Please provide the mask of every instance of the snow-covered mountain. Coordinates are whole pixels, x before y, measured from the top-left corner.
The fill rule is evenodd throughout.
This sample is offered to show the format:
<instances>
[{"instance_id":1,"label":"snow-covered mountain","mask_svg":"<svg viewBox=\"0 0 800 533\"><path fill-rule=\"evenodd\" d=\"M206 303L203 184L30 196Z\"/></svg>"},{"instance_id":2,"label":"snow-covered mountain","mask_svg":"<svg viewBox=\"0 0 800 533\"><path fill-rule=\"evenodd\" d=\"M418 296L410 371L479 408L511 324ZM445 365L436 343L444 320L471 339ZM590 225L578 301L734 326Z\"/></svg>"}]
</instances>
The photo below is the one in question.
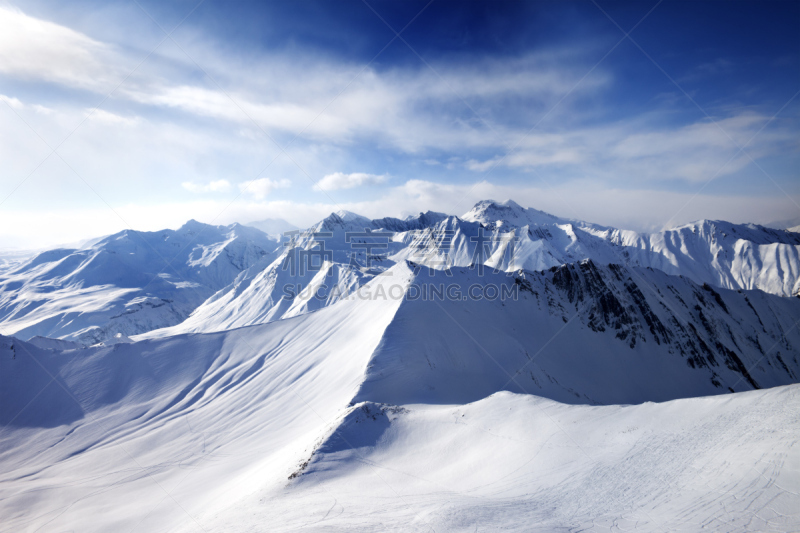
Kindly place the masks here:
<instances>
[{"instance_id":1,"label":"snow-covered mountain","mask_svg":"<svg viewBox=\"0 0 800 533\"><path fill-rule=\"evenodd\" d=\"M479 267L435 270L402 260L365 283L361 295L294 318L216 333L184 335L90 348L0 337L0 528L11 531L204 530L289 530L306 527L336 531L429 529L454 531L504 527L516 530L603 529L635 526L640 529L790 530L800 525L795 446L799 429L800 388L796 385L754 390L798 381L800 300L753 291L716 289L654 270L578 262L541 272L479 273ZM742 394L675 400L689 396L726 393L732 389ZM442 283L449 298L429 296ZM491 297L492 285L507 297ZM649 400L672 401L619 406Z\"/></svg>"},{"instance_id":2,"label":"snow-covered mountain","mask_svg":"<svg viewBox=\"0 0 800 533\"><path fill-rule=\"evenodd\" d=\"M365 398L387 403L464 403L504 389L536 394L569 403L582 402L606 404L657 401L790 384L800 380L800 330L792 326L800 317L800 299L779 297L759 291L734 291L698 285L687 278L668 275L656 269L597 264L589 259L538 272L521 271L504 273L465 267L437 270L406 261L351 281L352 293L343 292L337 301L401 298L402 302L370 364L363 387L371 391ZM310 292L272 307L296 316L331 305L327 298L313 296L315 284ZM195 313L185 324L139 336L143 338L165 337L194 322L201 328L208 318ZM551 335L568 327L570 334L551 341ZM266 322L246 315L252 310L242 308L243 321ZM545 345L554 353L546 358L538 356ZM591 374L575 373L574 368L591 369ZM508 380L522 369L526 371L512 381ZM588 352L602 355L586 358ZM342 278L331 278L342 285Z\"/></svg>"},{"instance_id":3,"label":"snow-covered mountain","mask_svg":"<svg viewBox=\"0 0 800 533\"><path fill-rule=\"evenodd\" d=\"M800 286L800 234L756 226L704 221L660 233L643 234L560 218L532 209L525 209L510 201L503 203L484 201L460 218L432 212L423 213L403 220L388 218L371 220L349 212L334 213L295 238L277 259L263 271L225 288L198 308L186 322L162 331L153 331L148 337L186 332L217 331L291 317L329 305L354 292L374 277L399 262L409 260L437 269L481 263L503 271L536 271L591 258L595 263L650 267L675 275L684 275L698 283L733 289L757 289L784 296L795 294ZM317 268L293 269L291 265L310 259L316 249ZM367 250L369 242L377 246Z\"/></svg>"},{"instance_id":4,"label":"snow-covered mountain","mask_svg":"<svg viewBox=\"0 0 800 533\"><path fill-rule=\"evenodd\" d=\"M262 271L238 278L198 307L187 320L173 327L153 331L140 338L149 338L180 333L218 331L293 317L331 305L346 297L395 264L400 258L411 254L417 234L428 235L427 228L437 227L458 219L441 214L430 212L404 219L386 218L374 221L349 212L342 211L333 214L283 244L280 255ZM380 247L369 250L363 246L368 242ZM371 232L369 237L364 230Z\"/></svg>"},{"instance_id":5,"label":"snow-covered mountain","mask_svg":"<svg viewBox=\"0 0 800 533\"><path fill-rule=\"evenodd\" d=\"M792 530L800 527L800 476L795 453L800 429L800 298L788 296L797 283L798 235L759 227L703 222L648 236L555 217L511 203L482 202L461 218L430 212L403 219L369 219L347 212L335 213L305 231L273 239L255 228L189 223L177 231L123 232L78 249L48 251L0 271L2 326L0 360L0 531L181 531L326 530L330 531L619 530Z\"/></svg>"},{"instance_id":6,"label":"snow-covered mountain","mask_svg":"<svg viewBox=\"0 0 800 533\"><path fill-rule=\"evenodd\" d=\"M457 268L448 273L414 267L407 300L401 303L372 358L357 400L396 404L432 403L441 404L469 403L501 390L533 394L568 403L612 404L658 401L777 386L800 381L800 331L792 326L800 319L800 300L767 295L760 291L732 291L704 286L651 269L600 266L589 260L556 267L546 272L478 275L477 270ZM403 279L407 265L396 265L385 276ZM360 294L373 298L382 297L369 285ZM444 299L433 291L443 286Z\"/></svg>"},{"instance_id":7,"label":"snow-covered mountain","mask_svg":"<svg viewBox=\"0 0 800 533\"><path fill-rule=\"evenodd\" d=\"M757 289L785 296L797 294L800 289L800 237L797 233L749 224L744 225L718 221L703 220L657 233L647 234L604 227L580 221L561 219L534 209L526 209L511 201L501 202L485 201L479 203L461 218L501 231L514 231L519 240L521 249L515 255L517 266L534 270L590 257L596 261L657 268L669 274L685 275L698 282L733 289Z\"/></svg>"},{"instance_id":8,"label":"snow-covered mountain","mask_svg":"<svg viewBox=\"0 0 800 533\"><path fill-rule=\"evenodd\" d=\"M125 231L112 235L81 249L60 249L43 252L0 273L0 320L4 334L26 338L41 336L71 339L90 344L111 339L116 335L128 336L179 323L212 295L252 269L260 270L273 261L278 243L258 230L236 224L229 226L212 226L191 221L179 229L154 232Z\"/></svg>"},{"instance_id":9,"label":"snow-covered mountain","mask_svg":"<svg viewBox=\"0 0 800 533\"><path fill-rule=\"evenodd\" d=\"M391 218L369 219L350 212L334 213L308 229L286 237L271 236L245 226L213 227L193 222L174 232L126 232L103 239L83 250L52 250L0 272L0 331L23 338L40 335L78 340L84 343L112 342L115 335L154 337L189 332L219 331L292 317L328 306L346 297L392 266L408 260L437 269L483 264L504 271L538 271L587 259L598 265L616 264L654 268L673 275L683 275L697 283L732 289L756 289L786 297L800 291L800 233L717 221L702 221L659 233L643 234L558 217L508 202L481 201L460 218L430 211L404 219Z\"/></svg>"}]
</instances>

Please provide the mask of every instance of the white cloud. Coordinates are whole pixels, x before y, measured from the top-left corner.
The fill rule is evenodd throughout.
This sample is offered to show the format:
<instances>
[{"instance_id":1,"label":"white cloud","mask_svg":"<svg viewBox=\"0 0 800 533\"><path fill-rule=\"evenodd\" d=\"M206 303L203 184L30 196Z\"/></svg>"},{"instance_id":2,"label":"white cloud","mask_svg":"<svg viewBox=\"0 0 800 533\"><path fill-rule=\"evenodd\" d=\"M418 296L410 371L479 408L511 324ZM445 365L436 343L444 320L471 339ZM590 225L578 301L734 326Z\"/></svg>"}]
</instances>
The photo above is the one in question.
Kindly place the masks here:
<instances>
[{"instance_id":1,"label":"white cloud","mask_svg":"<svg viewBox=\"0 0 800 533\"><path fill-rule=\"evenodd\" d=\"M484 161L480 161L473 159L468 160L465 164L465 167L470 170L476 172L486 172L498 165L502 163L503 158L500 155L495 157Z\"/></svg>"},{"instance_id":2,"label":"white cloud","mask_svg":"<svg viewBox=\"0 0 800 533\"><path fill-rule=\"evenodd\" d=\"M258 200L263 199L272 193L276 189L290 187L291 181L287 179L282 179L274 180L267 178L261 178L249 182L241 183L239 185L240 191L249 193Z\"/></svg>"},{"instance_id":3,"label":"white cloud","mask_svg":"<svg viewBox=\"0 0 800 533\"><path fill-rule=\"evenodd\" d=\"M128 220L136 227L172 225L177 218L209 220L225 205L165 204L169 199L191 192L219 192L224 188L217 176L257 177L271 161L268 175L285 177L234 184L249 194L232 205L231 214L248 213L246 219L281 217L303 226L341 208L377 217L431 209L462 213L475 201L489 197L508 198L556 213L634 229L662 225L692 194L647 191L644 182L671 182L686 192L713 175L737 150L725 132L742 145L763 126L775 109L728 110L716 119L725 133L707 120L679 124L670 103L643 115L605 121L586 115L586 108L596 109L613 80L602 64L531 134L528 129L586 73L580 53L554 51L517 58L434 65L441 78L422 65L379 70L298 54L224 56L212 39L198 38L180 45L224 86L224 92L205 79L182 53L158 48L88 120L79 91L43 90L0 97L0 159L5 165L0 181L0 200L15 191L3 208L23 210L57 224L58 216L48 214L66 204L77 209L93 210L101 195L117 208L120 197L133 203ZM0 76L53 83L106 95L142 58L123 46L113 46L71 29L0 6ZM687 207L683 221L700 217L761 221L795 214L764 213L769 202L783 209L784 199L758 170L753 179L765 183L763 200L701 195ZM746 148L754 158L797 153L796 126L787 109ZM318 187L331 191L372 184L369 202L307 203L296 193L308 186L305 175L324 176ZM374 152L393 179L373 174L333 172L343 168L376 169L362 156ZM751 159L739 153L719 174L745 173ZM419 179L391 186L413 170L421 177L460 181L461 185ZM298 201L265 201L275 190L289 187L293 179L297 189L281 195ZM73 169L54 157L44 142L54 146L67 139L57 152ZM34 94L47 95L47 108L31 100ZM45 240L54 228L34 224ZM525 186L502 185L528 175ZM87 219L88 238L100 231ZM194 181L182 183L176 176L195 176ZM482 115L477 118L463 101ZM349 193L330 196L346 200ZM158 207L173 211L158 215Z\"/></svg>"},{"instance_id":4,"label":"white cloud","mask_svg":"<svg viewBox=\"0 0 800 533\"><path fill-rule=\"evenodd\" d=\"M182 182L181 184L184 189L194 193L217 192L223 192L229 190L231 184L226 180L222 179L203 184L199 184L192 182Z\"/></svg>"},{"instance_id":5,"label":"white cloud","mask_svg":"<svg viewBox=\"0 0 800 533\"><path fill-rule=\"evenodd\" d=\"M463 165L473 172L486 172L499 167L549 171L556 169L572 169L572 175L602 179L618 184L648 180L704 182L716 176L726 176L741 170L751 162L749 155L756 158L788 151L793 138L792 131L775 124L768 130L759 132L771 117L751 112L745 112L724 118L718 118L715 123L705 119L687 125L656 127L640 118L589 128L577 128L558 133L537 133L530 135L521 135L510 150L484 160L470 159ZM747 154L739 152L737 147L745 147Z\"/></svg>"},{"instance_id":6,"label":"white cloud","mask_svg":"<svg viewBox=\"0 0 800 533\"><path fill-rule=\"evenodd\" d=\"M570 168L573 176L589 176L617 183L644 179L698 182L708 179L721 168L720 176L739 171L751 160L741 153L723 169L723 165L736 151L733 140L742 146L769 118L749 111L718 118L716 125L706 120L669 127L668 111L588 128L581 125L581 113L569 107L584 94L594 98L599 90L612 85L612 76L600 68L582 82L536 131L528 135L523 114L538 118L537 110L547 110L573 87L583 73L581 52L574 49L533 53L523 57L476 61L469 64L435 64L438 75L425 68L400 68L381 71L307 57L263 56L246 64L235 57L223 57L201 38L185 46L191 57L203 57L203 67L228 84L223 92L213 85L199 86L191 75L197 67L176 59L158 62L159 51L116 91L114 95L142 104L229 122L215 127L242 127L255 138L264 139L264 133L281 145L299 133L306 148L335 146L343 151L362 141L395 151L420 155L428 166L440 160L430 158L431 151L460 153L467 149L483 155L461 163L471 171L484 172L497 166L517 169ZM31 17L11 8L0 8L0 71L15 77L34 78L102 92L109 89L109 79L121 79L129 73L119 65L134 64L120 50L59 24ZM760 157L781 151L797 134L774 123L747 148L750 155ZM352 174L327 174L319 186L326 191L364 185ZM126 118L100 109L92 119L129 125ZM546 130L555 120L560 126L558 133ZM268 194L275 187L265 182L263 191ZM9 105L20 105L19 99L8 97Z\"/></svg>"},{"instance_id":7,"label":"white cloud","mask_svg":"<svg viewBox=\"0 0 800 533\"><path fill-rule=\"evenodd\" d=\"M134 126L141 121L141 117L127 117L98 108L96 109L87 109L86 113L91 121L103 122L110 125L123 126Z\"/></svg>"},{"instance_id":8,"label":"white cloud","mask_svg":"<svg viewBox=\"0 0 800 533\"><path fill-rule=\"evenodd\" d=\"M324 176L314 187L315 190L322 191L329 191L343 189L349 189L366 185L375 185L384 183L388 180L386 175L379 175L364 173L348 173L336 172Z\"/></svg>"},{"instance_id":9,"label":"white cloud","mask_svg":"<svg viewBox=\"0 0 800 533\"><path fill-rule=\"evenodd\" d=\"M181 45L191 57L203 58L202 67L218 79L227 80L225 89L197 84L195 64L183 56L164 58L159 50L134 71L140 57L59 24L32 17L14 9L0 8L0 71L13 77L48 81L105 94L125 79L113 96L149 106L172 109L199 116L217 118L262 130L271 136L300 134L308 141L347 145L363 139L413 153L433 147L449 149L471 146L505 146L515 134L487 112L478 120L469 108L488 109L493 98L511 99L524 111L526 102L536 102L536 108L556 102L584 74L574 52L562 51L533 54L520 58L477 61L462 65L436 64L437 74L424 67L379 71L357 65L305 57L268 55L243 62L235 57L224 57L203 39ZM610 83L610 76L598 69L573 92L574 99ZM470 108L461 99L470 99Z\"/></svg>"},{"instance_id":10,"label":"white cloud","mask_svg":"<svg viewBox=\"0 0 800 533\"><path fill-rule=\"evenodd\" d=\"M0 6L0 72L24 79L40 79L72 86L96 90L105 87L107 82L119 72L118 62L109 46L62 25L29 16L14 8Z\"/></svg>"},{"instance_id":11,"label":"white cloud","mask_svg":"<svg viewBox=\"0 0 800 533\"><path fill-rule=\"evenodd\" d=\"M25 104L17 98L11 97L1 94L0 95L0 101L4 102L7 104L13 109L18 111L26 109L30 109L38 113L47 115L53 113L53 109L37 104L33 104L27 105Z\"/></svg>"},{"instance_id":12,"label":"white cloud","mask_svg":"<svg viewBox=\"0 0 800 533\"><path fill-rule=\"evenodd\" d=\"M14 109L22 109L25 105L17 98L11 97L4 95L0 95L0 100L6 103Z\"/></svg>"}]
</instances>

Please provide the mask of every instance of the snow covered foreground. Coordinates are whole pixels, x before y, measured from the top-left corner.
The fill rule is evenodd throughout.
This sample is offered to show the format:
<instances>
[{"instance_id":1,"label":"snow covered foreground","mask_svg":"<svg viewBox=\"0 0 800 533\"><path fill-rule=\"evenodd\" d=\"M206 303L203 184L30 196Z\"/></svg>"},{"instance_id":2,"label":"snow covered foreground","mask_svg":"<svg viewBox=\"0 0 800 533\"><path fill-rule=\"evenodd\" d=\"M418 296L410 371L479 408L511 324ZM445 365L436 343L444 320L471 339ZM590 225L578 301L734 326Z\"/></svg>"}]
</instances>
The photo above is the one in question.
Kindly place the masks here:
<instances>
[{"instance_id":1,"label":"snow covered foreground","mask_svg":"<svg viewBox=\"0 0 800 533\"><path fill-rule=\"evenodd\" d=\"M656 292L640 300L627 277L636 274L584 265L516 278L498 275L512 284L526 284L530 291L518 301L408 301L389 299L348 300L291 319L218 333L185 335L91 348L2 337L0 346L0 529L11 531L318 531L633 530L788 530L800 528L800 453L800 385L791 385L734 394L626 406L589 404L676 398L754 388L729 357L732 350L759 387L796 382L798 340L790 325L800 319L796 300L756 292L710 291L685 280L642 269L638 275L669 297L662 309ZM427 273L402 262L369 284L410 286ZM678 347L687 341L669 315L705 324L693 337L699 357ZM446 327L446 312L467 331ZM699 347L715 335L723 347ZM655 315L665 328L649 328ZM781 345L766 346L773 335Z\"/></svg>"},{"instance_id":2,"label":"snow covered foreground","mask_svg":"<svg viewBox=\"0 0 800 533\"><path fill-rule=\"evenodd\" d=\"M283 486L262 487L235 504L200 515L197 523L186 522L181 531L195 531L201 526L210 531L601 531L791 531L800 527L800 454L798 450L800 387L795 385L764 391L633 406L569 406L532 396L503 392L470 404L454 406L411 405L401 409L368 403L354 406L337 431L321 444L300 479Z\"/></svg>"}]
</instances>

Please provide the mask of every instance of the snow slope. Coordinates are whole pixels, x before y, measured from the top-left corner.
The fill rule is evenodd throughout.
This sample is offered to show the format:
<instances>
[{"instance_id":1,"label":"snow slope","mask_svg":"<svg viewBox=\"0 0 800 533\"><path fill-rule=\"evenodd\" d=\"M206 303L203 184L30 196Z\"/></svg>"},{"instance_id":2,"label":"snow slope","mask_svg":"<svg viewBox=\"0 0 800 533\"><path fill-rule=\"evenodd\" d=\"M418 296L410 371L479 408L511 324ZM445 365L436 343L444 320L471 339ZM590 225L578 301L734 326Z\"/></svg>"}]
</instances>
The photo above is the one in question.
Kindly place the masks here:
<instances>
[{"instance_id":1,"label":"snow slope","mask_svg":"<svg viewBox=\"0 0 800 533\"><path fill-rule=\"evenodd\" d=\"M535 273L523 272L511 276L467 269L453 269L448 273L419 268L409 287L418 287L418 298L403 301L371 359L365 380L356 398L392 404L421 403L463 403L477 400L500 390L535 394L567 403L609 404L664 400L796 383L800 378L800 300L777 297L757 291L738 292L699 286L687 279L667 275L655 270L599 265L586 261ZM360 294L380 298L368 285ZM455 298L442 298L433 292L437 288ZM406 265L397 265L389 273L402 272ZM518 297L500 298L504 292Z\"/></svg>"},{"instance_id":2,"label":"snow slope","mask_svg":"<svg viewBox=\"0 0 800 533\"><path fill-rule=\"evenodd\" d=\"M798 447L800 387L790 386L764 391L632 406L570 406L527 395L500 393L468 405L444 406L411 405L401 409L372 403L357 404L342 419L342 425L318 446L301 475L283 488L261 488L234 506L202 513L197 519L208 531L257 531L269 524L270 531L434 531L438 532L505 531L791 531L800 526L800 465ZM179 531L191 531L192 523Z\"/></svg>"},{"instance_id":3,"label":"snow slope","mask_svg":"<svg viewBox=\"0 0 800 533\"><path fill-rule=\"evenodd\" d=\"M9 337L0 339L0 510L2 531L66 530L89 531L129 530L164 531L188 520L181 508L189 507L195 513L208 506L235 499L263 483L284 484L304 451L355 395L369 357L397 307L398 302L342 302L337 306L290 320L217 334L180 336L167 339L61 351L44 349ZM270 475L245 483L242 479L264 468Z\"/></svg>"},{"instance_id":4,"label":"snow slope","mask_svg":"<svg viewBox=\"0 0 800 533\"><path fill-rule=\"evenodd\" d=\"M0 319L3 333L28 338L38 335L76 340L89 344L113 338L116 334L131 335L179 323L214 293L251 269L260 270L274 259L277 242L257 230L236 224L229 226L211 226L191 221L179 229L154 232L125 231L105 238L85 248L52 250L40 253L31 259L0 273Z\"/></svg>"},{"instance_id":5,"label":"snow slope","mask_svg":"<svg viewBox=\"0 0 800 533\"><path fill-rule=\"evenodd\" d=\"M702 313L710 329L685 338L651 296L642 298L644 281L630 281L624 268L600 268L588 262L543 273L496 276L494 281L527 288L517 301L463 301L397 300L377 296L447 276L401 263L366 284L370 298L355 298L291 319L219 333L188 335L88 348L29 343L4 336L0 343L0 528L5 531L226 531L289 530L303 526L344 531L530 529L533 523L548 531L571 528L668 530L706 526L720 531L798 528L797 440L800 429L798 386L626 407L585 404L677 398L688 394L725 392L711 377L742 391L754 387L741 373L729 367L720 347L676 352L691 337L697 345L717 334L721 344L740 343L737 355L760 386L796 381L798 337L786 327L800 318L797 300L754 292L715 291L644 269L637 272L668 297L678 314ZM778 368L774 351L765 345L761 360L753 346L781 336L774 328L784 328L785 344L778 348L788 369ZM540 396L568 399L574 406L512 391L521 383ZM448 278L470 284L474 273L467 270ZM465 329L450 329L447 312ZM531 376L552 381L539 389ZM665 327L650 330L654 314ZM729 338L724 328L739 325Z\"/></svg>"}]
</instances>

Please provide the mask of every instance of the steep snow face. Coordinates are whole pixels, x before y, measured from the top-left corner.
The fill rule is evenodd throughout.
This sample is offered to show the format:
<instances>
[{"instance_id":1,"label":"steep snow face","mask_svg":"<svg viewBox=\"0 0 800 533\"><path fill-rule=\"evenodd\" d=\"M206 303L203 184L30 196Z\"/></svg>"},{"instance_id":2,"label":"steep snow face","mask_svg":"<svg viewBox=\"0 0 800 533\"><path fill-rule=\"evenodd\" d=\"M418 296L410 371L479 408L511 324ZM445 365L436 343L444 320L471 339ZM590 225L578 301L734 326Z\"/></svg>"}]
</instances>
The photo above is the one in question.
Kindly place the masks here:
<instances>
[{"instance_id":1,"label":"steep snow face","mask_svg":"<svg viewBox=\"0 0 800 533\"><path fill-rule=\"evenodd\" d=\"M216 291L232 283L239 275L251 269L261 270L274 259L277 243L258 230L236 224L229 226L211 226L191 221L177 231L141 232L127 230L103 239L87 248L46 251L0 274L0 317L3 333L28 338L38 335L76 340L88 344L104 341L120 334L131 335L179 323Z\"/></svg>"},{"instance_id":2,"label":"steep snow face","mask_svg":"<svg viewBox=\"0 0 800 533\"><path fill-rule=\"evenodd\" d=\"M369 370L356 400L396 404L423 403L461 403L478 400L500 390L535 394L568 403L612 404L657 401L754 389L796 383L800 378L800 332L793 325L800 320L800 300L769 295L759 291L739 292L697 285L686 278L670 276L656 270L596 264L586 261L557 267L545 272L521 272L512 276L459 268L446 272L420 268L411 283L413 296L403 302L370 362Z\"/></svg>"},{"instance_id":3,"label":"steep snow face","mask_svg":"<svg viewBox=\"0 0 800 533\"><path fill-rule=\"evenodd\" d=\"M246 323L300 315L348 300L403 300L372 359L364 382L356 399L394 404L419 403L460 403L477 400L502 389L530 393L569 403L606 404L664 400L776 386L800 381L800 331L791 326L800 318L800 300L769 295L760 291L731 291L702 285L652 269L602 265L587 260L537 272L494 273L489 269L457 267L442 271L406 261L359 276L330 262L317 272L307 273L304 293L263 307L234 305L240 301L268 301L280 280L297 281L281 270L269 270L274 278L271 285L252 283L242 294L252 291L247 299L232 298L221 303L218 310L205 305L184 323L166 330L153 331L138 338L156 338L194 326L199 330L225 316L220 330ZM404 298L402 285L392 284L393 279L405 280L411 274L411 290ZM258 291L266 288L266 294L259 298Z\"/></svg>"}]
</instances>

